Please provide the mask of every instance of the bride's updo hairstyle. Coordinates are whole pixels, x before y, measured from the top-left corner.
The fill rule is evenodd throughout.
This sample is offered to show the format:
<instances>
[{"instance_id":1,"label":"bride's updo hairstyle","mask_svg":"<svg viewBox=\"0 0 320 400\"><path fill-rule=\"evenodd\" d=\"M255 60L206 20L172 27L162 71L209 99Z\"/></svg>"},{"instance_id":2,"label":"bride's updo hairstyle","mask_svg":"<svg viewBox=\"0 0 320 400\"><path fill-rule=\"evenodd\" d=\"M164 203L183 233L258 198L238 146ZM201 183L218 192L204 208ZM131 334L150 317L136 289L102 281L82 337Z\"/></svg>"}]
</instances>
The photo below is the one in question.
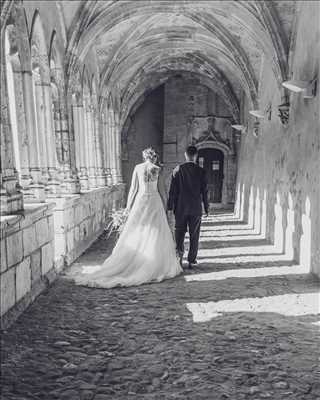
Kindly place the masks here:
<instances>
[{"instance_id":1,"label":"bride's updo hairstyle","mask_svg":"<svg viewBox=\"0 0 320 400\"><path fill-rule=\"evenodd\" d=\"M158 157L156 151L151 147L144 149L142 153L143 157L143 160L146 161L148 160L152 162L152 163L156 163Z\"/></svg>"}]
</instances>

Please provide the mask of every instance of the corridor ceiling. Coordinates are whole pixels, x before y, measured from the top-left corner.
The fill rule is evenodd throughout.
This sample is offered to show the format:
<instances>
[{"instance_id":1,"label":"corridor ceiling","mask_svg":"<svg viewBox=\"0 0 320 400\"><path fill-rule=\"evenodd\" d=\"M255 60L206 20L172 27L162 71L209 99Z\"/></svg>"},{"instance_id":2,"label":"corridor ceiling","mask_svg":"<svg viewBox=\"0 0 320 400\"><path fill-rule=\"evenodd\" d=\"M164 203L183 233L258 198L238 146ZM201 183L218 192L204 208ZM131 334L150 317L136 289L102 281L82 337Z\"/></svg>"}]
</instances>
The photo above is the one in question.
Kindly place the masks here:
<instances>
[{"instance_id":1,"label":"corridor ceiling","mask_svg":"<svg viewBox=\"0 0 320 400\"><path fill-rule=\"evenodd\" d=\"M242 91L246 94L254 108L259 106L258 92L261 64L264 59L269 61L279 85L287 78L287 61L289 52L291 31L295 14L295 1L218 1L150 0L122 1L59 1L64 12L68 33L68 42L67 53L69 74L75 71L78 61L84 62L89 49L96 51L100 75L100 98L108 100L111 96L121 111L121 119L125 119L139 98L174 75L187 73L199 77L202 83L216 91L223 97L235 119L239 119L239 103Z\"/></svg>"}]
</instances>

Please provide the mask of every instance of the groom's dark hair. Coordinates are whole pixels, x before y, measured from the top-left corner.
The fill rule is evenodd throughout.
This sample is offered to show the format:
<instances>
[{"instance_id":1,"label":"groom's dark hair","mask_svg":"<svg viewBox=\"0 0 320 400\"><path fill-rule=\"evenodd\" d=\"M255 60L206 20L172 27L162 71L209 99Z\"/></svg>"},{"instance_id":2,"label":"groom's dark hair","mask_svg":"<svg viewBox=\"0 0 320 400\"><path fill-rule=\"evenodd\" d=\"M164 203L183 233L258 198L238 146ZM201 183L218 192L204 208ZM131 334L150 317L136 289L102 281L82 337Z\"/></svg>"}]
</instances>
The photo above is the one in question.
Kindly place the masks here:
<instances>
[{"instance_id":1,"label":"groom's dark hair","mask_svg":"<svg viewBox=\"0 0 320 400\"><path fill-rule=\"evenodd\" d=\"M191 145L189 145L186 149L186 153L188 157L192 158L196 156L198 152L197 148L195 146Z\"/></svg>"}]
</instances>

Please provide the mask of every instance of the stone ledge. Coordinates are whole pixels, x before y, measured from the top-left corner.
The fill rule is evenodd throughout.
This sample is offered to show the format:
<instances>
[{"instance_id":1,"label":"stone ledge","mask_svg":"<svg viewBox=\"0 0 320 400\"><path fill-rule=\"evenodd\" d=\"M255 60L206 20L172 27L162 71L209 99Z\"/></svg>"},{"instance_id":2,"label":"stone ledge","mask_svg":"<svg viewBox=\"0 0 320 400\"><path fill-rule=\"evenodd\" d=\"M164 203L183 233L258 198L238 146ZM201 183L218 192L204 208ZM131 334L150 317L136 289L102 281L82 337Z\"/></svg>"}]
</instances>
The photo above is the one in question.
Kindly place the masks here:
<instances>
[{"instance_id":1,"label":"stone ledge","mask_svg":"<svg viewBox=\"0 0 320 400\"><path fill-rule=\"evenodd\" d=\"M52 214L55 204L51 202L44 205L36 203L34 204L26 204L25 209L18 213L13 215L0 216L0 234L2 238L16 232L29 226L38 220L48 216Z\"/></svg>"}]
</instances>

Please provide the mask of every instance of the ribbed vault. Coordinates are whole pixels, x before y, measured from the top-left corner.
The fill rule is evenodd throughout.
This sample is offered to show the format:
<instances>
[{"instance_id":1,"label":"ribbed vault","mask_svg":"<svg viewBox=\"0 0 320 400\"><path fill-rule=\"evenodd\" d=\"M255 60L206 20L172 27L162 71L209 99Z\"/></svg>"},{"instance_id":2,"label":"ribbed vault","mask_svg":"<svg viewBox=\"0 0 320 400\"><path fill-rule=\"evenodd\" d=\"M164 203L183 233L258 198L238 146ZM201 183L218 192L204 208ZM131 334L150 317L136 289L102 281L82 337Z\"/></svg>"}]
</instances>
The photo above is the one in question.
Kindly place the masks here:
<instances>
[{"instance_id":1,"label":"ribbed vault","mask_svg":"<svg viewBox=\"0 0 320 400\"><path fill-rule=\"evenodd\" d=\"M98 57L100 76L99 96L101 105L112 99L113 104L118 104L121 124L123 124L135 103L148 91L162 83L170 76L180 72L196 73L203 82L222 96L235 120L239 120L239 99L243 91L254 108L259 106L258 88L262 59L269 61L279 86L287 76L288 38L290 27L294 14L294 1L288 1L284 10L281 2L249 1L173 1L164 0L150 1L142 0L137 2L127 1L87 1L80 3L69 26L69 41L67 51L67 69L70 77L81 61L85 62L89 50L95 49Z\"/></svg>"}]
</instances>

